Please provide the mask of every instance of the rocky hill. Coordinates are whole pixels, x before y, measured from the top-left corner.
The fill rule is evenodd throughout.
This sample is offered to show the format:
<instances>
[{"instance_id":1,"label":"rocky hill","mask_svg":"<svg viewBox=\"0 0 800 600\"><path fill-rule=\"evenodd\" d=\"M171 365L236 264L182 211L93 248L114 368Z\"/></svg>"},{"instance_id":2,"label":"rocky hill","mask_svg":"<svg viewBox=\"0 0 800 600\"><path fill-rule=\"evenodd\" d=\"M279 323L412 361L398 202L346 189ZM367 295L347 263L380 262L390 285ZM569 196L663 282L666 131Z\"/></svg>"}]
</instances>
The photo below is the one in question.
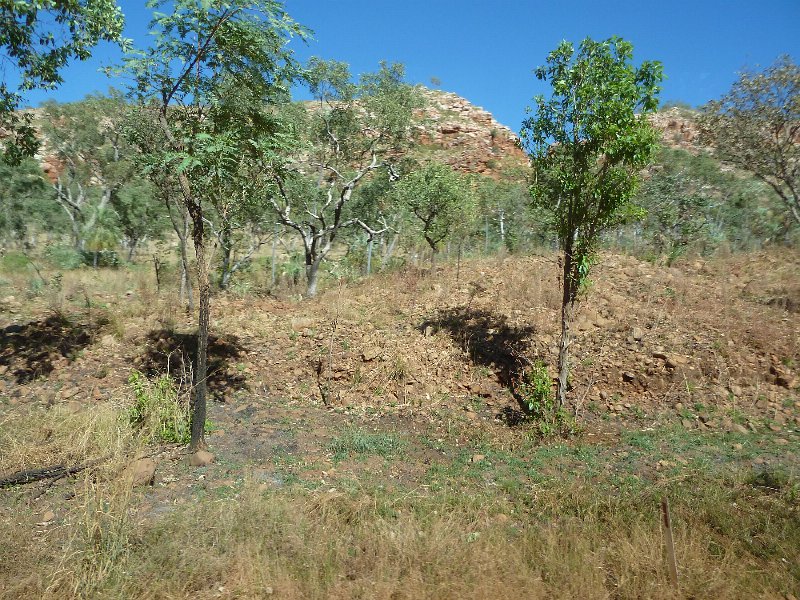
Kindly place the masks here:
<instances>
[{"instance_id":1,"label":"rocky hill","mask_svg":"<svg viewBox=\"0 0 800 600\"><path fill-rule=\"evenodd\" d=\"M462 172L496 175L503 171L527 166L526 153L520 148L518 136L508 127L498 122L491 113L475 105L453 93L427 89L423 91L427 105L419 116L420 122L417 126L422 151Z\"/></svg>"},{"instance_id":2,"label":"rocky hill","mask_svg":"<svg viewBox=\"0 0 800 600\"><path fill-rule=\"evenodd\" d=\"M443 162L464 173L474 173L496 177L503 173L512 173L528 166L528 160L526 154L519 144L519 138L513 129L497 121L490 112L451 92L422 88L426 106L416 114L415 131L418 135L419 145L416 154L421 158L434 159ZM699 130L690 112L677 108L671 108L653 115L650 122L661 131L664 145L694 151L698 149ZM45 141L37 159L48 178L53 182L63 167ZM42 109L32 109L36 119L41 119Z\"/></svg>"}]
</instances>

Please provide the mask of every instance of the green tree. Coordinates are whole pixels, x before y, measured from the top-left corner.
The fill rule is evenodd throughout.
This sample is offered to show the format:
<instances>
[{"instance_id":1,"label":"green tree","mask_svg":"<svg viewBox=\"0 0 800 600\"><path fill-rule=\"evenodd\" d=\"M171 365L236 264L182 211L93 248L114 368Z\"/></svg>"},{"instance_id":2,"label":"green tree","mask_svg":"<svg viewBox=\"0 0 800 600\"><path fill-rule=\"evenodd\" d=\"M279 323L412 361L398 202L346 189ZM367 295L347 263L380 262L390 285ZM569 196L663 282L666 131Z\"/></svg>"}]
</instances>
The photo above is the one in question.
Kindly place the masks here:
<instances>
[{"instance_id":1,"label":"green tree","mask_svg":"<svg viewBox=\"0 0 800 600\"><path fill-rule=\"evenodd\" d=\"M431 248L431 264L433 267L442 242L452 235L456 228L470 221L474 212L474 196L466 177L454 171L450 166L433 162L424 165L403 178L397 183L394 193L399 203L404 204L419 222L422 236Z\"/></svg>"},{"instance_id":2,"label":"green tree","mask_svg":"<svg viewBox=\"0 0 800 600\"><path fill-rule=\"evenodd\" d=\"M8 241L30 243L37 230L52 231L60 231L64 224L64 220L52 198L53 191L40 166L32 159L23 159L16 165L0 164L0 238Z\"/></svg>"},{"instance_id":3,"label":"green tree","mask_svg":"<svg viewBox=\"0 0 800 600\"><path fill-rule=\"evenodd\" d=\"M657 109L663 67L657 62L643 62L638 68L632 64L633 46L617 36L604 41L583 40L577 50L568 42L563 42L547 57L547 64L536 69L536 79L547 82L552 89L549 97L536 96L534 114L523 122L522 139L531 157L533 168L532 196L534 204L548 212L562 252L562 300L557 409L565 406L568 383L571 325L578 295L587 278L601 233L609 228L641 215L641 211L631 201L636 191L640 171L652 158L657 148L658 135L644 116Z\"/></svg>"},{"instance_id":4,"label":"green tree","mask_svg":"<svg viewBox=\"0 0 800 600\"><path fill-rule=\"evenodd\" d=\"M132 149L123 136L123 127L128 108L119 93L113 91L110 96L93 95L79 102L61 104L52 101L45 104L43 125L48 147L62 167L53 186L56 199L69 219L72 231L73 242L77 249L83 249L86 235L94 228L98 216L114 203L119 190L135 176ZM117 203L121 208L125 208L124 204Z\"/></svg>"},{"instance_id":5,"label":"green tree","mask_svg":"<svg viewBox=\"0 0 800 600\"><path fill-rule=\"evenodd\" d=\"M800 67L788 56L783 56L762 72L744 72L723 97L706 105L701 116L701 130L705 141L713 146L717 157L751 173L771 187L782 200L796 225L800 225Z\"/></svg>"},{"instance_id":6,"label":"green tree","mask_svg":"<svg viewBox=\"0 0 800 600\"><path fill-rule=\"evenodd\" d=\"M210 208L216 206L218 212L223 199L219 194L226 188L226 180L241 168L241 158L255 148L260 160L268 152L268 146L281 141L272 136L274 119L268 105L286 99L288 87L299 71L285 44L290 36L305 34L305 30L291 20L279 2L268 0L210 0L199 3L193 0L157 1L147 3L155 12L151 23L152 43L138 54L127 58L124 70L135 80L131 91L138 100L142 111L149 112L165 141L161 150L154 148L148 158L154 173L171 172L178 184L181 202L190 216L197 268L198 312L198 338L192 411L191 448L203 448L207 387L207 355L210 315L209 267L206 252L206 226ZM251 100L246 111L230 111L229 98L233 90Z\"/></svg>"},{"instance_id":7,"label":"green tree","mask_svg":"<svg viewBox=\"0 0 800 600\"><path fill-rule=\"evenodd\" d=\"M148 238L159 238L167 226L165 208L158 198L154 185L146 179L135 177L121 186L111 198L111 205L117 217L117 226L128 250L127 258L129 262L134 260L135 253L141 243Z\"/></svg>"},{"instance_id":8,"label":"green tree","mask_svg":"<svg viewBox=\"0 0 800 600\"><path fill-rule=\"evenodd\" d=\"M364 214L352 214L348 208L355 191L369 180L377 170L393 170L393 160L407 148L413 138L411 124L412 112L423 104L421 96L416 89L404 82L403 65L382 63L378 72L362 75L357 83L352 81L349 68L345 63L315 59L310 60L306 77L315 100L305 119L297 119L303 125L311 144L298 162L293 178L278 174L275 179L279 192L272 205L281 223L295 231L302 240L305 259L308 297L316 296L319 268L329 254L341 230L351 226L359 226L371 237L384 227L366 223Z\"/></svg>"},{"instance_id":9,"label":"green tree","mask_svg":"<svg viewBox=\"0 0 800 600\"><path fill-rule=\"evenodd\" d=\"M20 114L16 112L23 100L23 92L35 89L53 89L63 81L60 72L70 60L85 60L90 57L91 51L100 41L122 43L121 35L124 23L123 14L114 0L3 0L0 4L0 49L4 62L4 76L0 86L0 128L5 129L7 136L0 145L0 159L9 162L19 162L23 156L33 156L39 145L30 114ZM9 84L5 78L6 69L17 77L18 84Z\"/></svg>"}]
</instances>

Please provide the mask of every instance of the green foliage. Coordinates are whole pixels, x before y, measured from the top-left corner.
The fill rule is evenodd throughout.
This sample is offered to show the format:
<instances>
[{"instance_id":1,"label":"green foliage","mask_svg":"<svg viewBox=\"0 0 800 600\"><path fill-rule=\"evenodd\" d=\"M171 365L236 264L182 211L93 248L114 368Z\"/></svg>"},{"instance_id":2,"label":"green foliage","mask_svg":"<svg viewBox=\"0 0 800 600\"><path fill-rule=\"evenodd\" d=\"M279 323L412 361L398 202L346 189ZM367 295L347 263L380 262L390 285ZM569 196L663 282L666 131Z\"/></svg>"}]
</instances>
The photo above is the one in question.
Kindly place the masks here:
<instances>
[{"instance_id":1,"label":"green foliage","mask_svg":"<svg viewBox=\"0 0 800 600\"><path fill-rule=\"evenodd\" d=\"M530 190L535 208L550 214L549 222L554 230L563 253L562 274L562 335L559 365L558 408L565 404L568 372L569 323L577 296L587 282L590 264L603 232L614 226L641 219L643 210L633 202L642 169L650 162L658 146L658 135L645 116L657 109L662 71L661 63L645 61L638 67L633 65L633 46L617 36L604 41L583 40L576 51L571 43L564 41L547 57L547 64L536 69L536 77L552 86L549 98L537 95L535 112L523 123L522 140L530 154L534 171Z\"/></svg>"},{"instance_id":2,"label":"green foliage","mask_svg":"<svg viewBox=\"0 0 800 600\"><path fill-rule=\"evenodd\" d=\"M552 380L544 363L538 360L531 368L524 371L515 388L515 393L527 409L529 418L531 419L538 434L545 437L571 432L575 427L573 418L562 408L556 408L555 396L553 391Z\"/></svg>"},{"instance_id":3,"label":"green foliage","mask_svg":"<svg viewBox=\"0 0 800 600\"><path fill-rule=\"evenodd\" d=\"M400 179L395 188L393 194L399 204L406 206L419 222L422 235L435 253L439 250L439 245L453 233L458 226L465 225L474 218L474 195L466 178L447 165L436 163L428 163Z\"/></svg>"},{"instance_id":4,"label":"green foliage","mask_svg":"<svg viewBox=\"0 0 800 600\"><path fill-rule=\"evenodd\" d=\"M127 417L131 424L139 430L147 441L157 441L184 444L189 443L191 434L191 420L188 401L185 395L179 395L173 379L167 375L160 376L154 380L150 380L141 372L134 370L128 379L128 383L134 396L134 405L128 410Z\"/></svg>"},{"instance_id":5,"label":"green foliage","mask_svg":"<svg viewBox=\"0 0 800 600\"><path fill-rule=\"evenodd\" d=\"M632 64L633 49L631 44L616 36L600 43L586 38L576 51L571 43L563 42L548 56L547 65L536 69L536 77L552 86L551 97L537 96L535 113L523 123L522 139L532 158L534 173L531 191L535 206L551 213L553 227L571 265L564 277L572 299L577 292L583 275L577 270L582 257L592 253L602 232L621 223L640 218L643 212L632 201L639 178L638 173L652 158L657 147L658 135L643 116L657 108L657 96L662 75L661 63L645 61L637 68Z\"/></svg>"},{"instance_id":6,"label":"green foliage","mask_svg":"<svg viewBox=\"0 0 800 600\"><path fill-rule=\"evenodd\" d=\"M20 81L17 91L4 83L0 85L0 127L12 133L0 146L0 160L18 164L24 156L33 156L39 145L30 115L20 115L15 113L23 99L22 92L34 89L53 89L62 82L60 71L71 59L84 60L90 57L92 48L100 41L120 43L124 20L123 14L114 0L18 0L0 4L0 52L4 59L4 68L17 72Z\"/></svg>"},{"instance_id":7,"label":"green foliage","mask_svg":"<svg viewBox=\"0 0 800 600\"><path fill-rule=\"evenodd\" d=\"M44 255L47 262L54 268L60 270L72 270L81 267L84 263L84 258L81 252L72 247L55 244L57 245L49 245L46 249Z\"/></svg>"},{"instance_id":8,"label":"green foliage","mask_svg":"<svg viewBox=\"0 0 800 600\"><path fill-rule=\"evenodd\" d=\"M776 192L783 202L787 211L787 218L800 226L800 67L788 55L778 58L774 64L761 72L744 72L728 92L720 100L711 102L703 108L701 124L704 141L712 145L715 153L720 159L752 173Z\"/></svg>"},{"instance_id":9,"label":"green foliage","mask_svg":"<svg viewBox=\"0 0 800 600\"><path fill-rule=\"evenodd\" d=\"M21 241L29 234L34 233L38 230L51 231L60 231L64 224L64 217L60 209L52 200L53 192L40 167L33 159L26 159L13 166L0 162L0 239L5 238Z\"/></svg>"},{"instance_id":10,"label":"green foliage","mask_svg":"<svg viewBox=\"0 0 800 600\"><path fill-rule=\"evenodd\" d=\"M656 161L657 166L639 189L636 200L648 213L641 226L629 227L620 232L630 250L641 250L641 243L656 256L666 256L668 263L687 252L709 253L723 245L733 250L748 250L761 247L768 242L783 241L785 221L778 198L766 184L750 177L722 169L719 161L706 154L694 154L682 149L661 148Z\"/></svg>"},{"instance_id":11,"label":"green foliage","mask_svg":"<svg viewBox=\"0 0 800 600\"><path fill-rule=\"evenodd\" d=\"M30 262L27 256L21 252L11 251L0 256L0 266L4 272L19 272L26 271L29 267Z\"/></svg>"},{"instance_id":12,"label":"green foliage","mask_svg":"<svg viewBox=\"0 0 800 600\"><path fill-rule=\"evenodd\" d=\"M333 439L328 449L337 461L353 457L364 457L370 455L374 455L386 458L390 458L396 456L402 452L405 446L405 442L393 435L382 433L367 433L357 429L352 429Z\"/></svg>"}]
</instances>

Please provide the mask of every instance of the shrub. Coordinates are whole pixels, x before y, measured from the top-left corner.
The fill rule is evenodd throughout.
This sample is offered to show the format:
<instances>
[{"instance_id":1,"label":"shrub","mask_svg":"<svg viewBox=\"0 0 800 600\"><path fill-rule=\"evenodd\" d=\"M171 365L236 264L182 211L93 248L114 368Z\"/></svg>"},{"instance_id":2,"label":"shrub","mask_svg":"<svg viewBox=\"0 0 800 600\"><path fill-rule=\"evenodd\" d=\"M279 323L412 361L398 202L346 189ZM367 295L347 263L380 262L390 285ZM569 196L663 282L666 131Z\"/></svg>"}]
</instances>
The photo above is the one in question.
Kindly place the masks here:
<instances>
[{"instance_id":1,"label":"shrub","mask_svg":"<svg viewBox=\"0 0 800 600\"><path fill-rule=\"evenodd\" d=\"M191 418L188 400L184 394L180 394L173 379L167 375L162 375L154 380L149 379L139 371L135 370L131 374L128 381L134 395L134 405L129 409L127 416L131 424L140 430L147 441L159 441L183 444L189 443L191 436Z\"/></svg>"},{"instance_id":2,"label":"shrub","mask_svg":"<svg viewBox=\"0 0 800 600\"><path fill-rule=\"evenodd\" d=\"M84 261L80 252L71 247L59 245L48 246L45 252L45 257L52 267L61 270L71 270L76 269L83 265Z\"/></svg>"},{"instance_id":3,"label":"shrub","mask_svg":"<svg viewBox=\"0 0 800 600\"><path fill-rule=\"evenodd\" d=\"M543 436L548 436L560 433L570 433L574 428L574 420L563 408L556 409L555 397L552 384L552 380L548 373L546 364L538 360L531 368L525 370L516 386L516 394L527 410L529 418L533 421L539 434Z\"/></svg>"},{"instance_id":4,"label":"shrub","mask_svg":"<svg viewBox=\"0 0 800 600\"><path fill-rule=\"evenodd\" d=\"M29 265L29 259L24 253L16 251L10 251L0 257L0 268L6 272L21 272L27 270Z\"/></svg>"}]
</instances>

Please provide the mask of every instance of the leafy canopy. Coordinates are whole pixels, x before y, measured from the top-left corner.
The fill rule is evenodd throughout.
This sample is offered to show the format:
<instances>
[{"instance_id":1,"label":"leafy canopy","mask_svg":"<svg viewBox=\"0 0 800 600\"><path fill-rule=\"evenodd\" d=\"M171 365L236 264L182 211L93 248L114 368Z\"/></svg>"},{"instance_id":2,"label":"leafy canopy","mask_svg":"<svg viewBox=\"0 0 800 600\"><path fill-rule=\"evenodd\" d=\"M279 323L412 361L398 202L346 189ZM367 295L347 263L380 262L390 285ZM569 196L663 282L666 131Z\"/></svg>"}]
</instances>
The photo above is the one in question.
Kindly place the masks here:
<instances>
[{"instance_id":1,"label":"leafy canopy","mask_svg":"<svg viewBox=\"0 0 800 600\"><path fill-rule=\"evenodd\" d=\"M638 67L632 64L633 48L631 44L616 36L604 41L583 40L577 49L565 40L547 57L547 64L535 70L536 77L552 87L549 98L542 95L535 97L535 108L523 123L522 140L531 157L534 173L531 191L536 207L544 209L552 216L552 225L563 248L579 260L590 255L602 231L639 215L640 211L631 203L638 181L638 171L650 161L657 147L658 134L643 116L657 109L662 71L661 63L645 61Z\"/></svg>"},{"instance_id":2,"label":"leafy canopy","mask_svg":"<svg viewBox=\"0 0 800 600\"><path fill-rule=\"evenodd\" d=\"M439 245L458 227L472 218L474 211L474 195L466 178L453 170L449 165L433 162L427 164L405 176L396 184L394 194L400 204L404 204L420 222L423 236L433 250L437 251Z\"/></svg>"},{"instance_id":3,"label":"leafy canopy","mask_svg":"<svg viewBox=\"0 0 800 600\"><path fill-rule=\"evenodd\" d=\"M62 82L60 71L71 59L84 60L90 57L92 48L102 41L124 43L121 37L124 21L123 15L115 0L3 0L0 4L0 52L3 56L5 66L17 74L19 83L10 87L4 79L0 84L0 126L11 134L2 142L1 159L17 164L23 156L32 156L39 147L30 116L15 113L23 99L23 92L34 89L53 89Z\"/></svg>"},{"instance_id":4,"label":"leafy canopy","mask_svg":"<svg viewBox=\"0 0 800 600\"><path fill-rule=\"evenodd\" d=\"M753 173L757 178L766 183L779 195L795 222L800 226L800 67L788 56L783 56L762 72L742 73L729 92L720 99L705 106L701 120L701 130L706 141L714 145L716 155L721 159Z\"/></svg>"},{"instance_id":5,"label":"leafy canopy","mask_svg":"<svg viewBox=\"0 0 800 600\"><path fill-rule=\"evenodd\" d=\"M210 0L199 3L192 0L169 2L155 0L147 4L155 11L151 26L154 41L147 49L127 59L123 70L134 78L131 94L145 113L150 111L152 120L159 124L165 143L156 146L147 131L148 120L143 114L137 118L130 134L140 147L147 148L148 172L155 174L166 170L185 175L196 183L187 201L198 202L204 189L219 190L227 178L241 173L241 168L268 153L277 156L277 149L282 143L280 124L268 106L288 99L290 85L300 70L285 45L293 35L306 36L306 30L291 20L279 2L268 0Z\"/></svg>"}]
</instances>

